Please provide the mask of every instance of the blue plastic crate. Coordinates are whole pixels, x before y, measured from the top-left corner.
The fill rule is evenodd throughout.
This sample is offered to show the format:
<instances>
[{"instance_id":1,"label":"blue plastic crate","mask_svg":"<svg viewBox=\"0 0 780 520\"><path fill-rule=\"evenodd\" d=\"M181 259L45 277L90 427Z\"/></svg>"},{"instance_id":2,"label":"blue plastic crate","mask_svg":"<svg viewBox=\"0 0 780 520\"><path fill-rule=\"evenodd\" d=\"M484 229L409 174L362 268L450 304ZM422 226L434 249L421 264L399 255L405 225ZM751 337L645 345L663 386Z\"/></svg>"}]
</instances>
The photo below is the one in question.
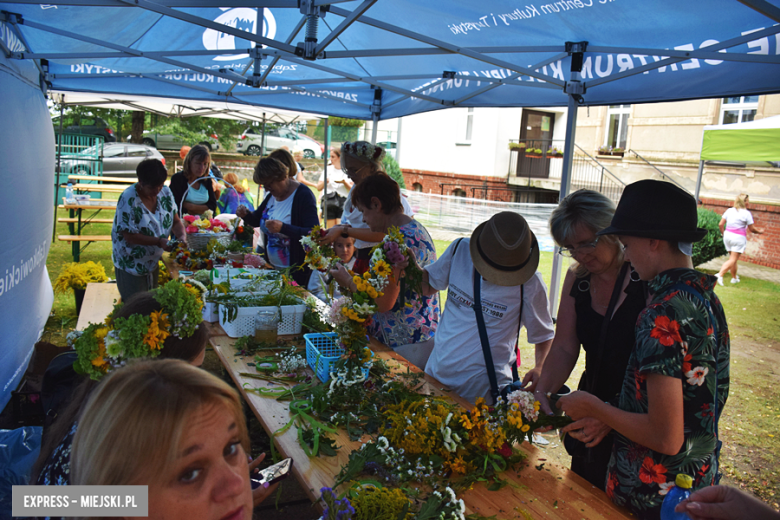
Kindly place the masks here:
<instances>
[{"instance_id":1,"label":"blue plastic crate","mask_svg":"<svg viewBox=\"0 0 780 520\"><path fill-rule=\"evenodd\" d=\"M304 334L304 338L306 343L306 351L307 361L309 365L323 383L327 382L337 360L341 357L344 352L338 342L338 337L336 333L331 332L329 333L316 333ZM367 379L371 362L368 362L363 370L364 375Z\"/></svg>"}]
</instances>

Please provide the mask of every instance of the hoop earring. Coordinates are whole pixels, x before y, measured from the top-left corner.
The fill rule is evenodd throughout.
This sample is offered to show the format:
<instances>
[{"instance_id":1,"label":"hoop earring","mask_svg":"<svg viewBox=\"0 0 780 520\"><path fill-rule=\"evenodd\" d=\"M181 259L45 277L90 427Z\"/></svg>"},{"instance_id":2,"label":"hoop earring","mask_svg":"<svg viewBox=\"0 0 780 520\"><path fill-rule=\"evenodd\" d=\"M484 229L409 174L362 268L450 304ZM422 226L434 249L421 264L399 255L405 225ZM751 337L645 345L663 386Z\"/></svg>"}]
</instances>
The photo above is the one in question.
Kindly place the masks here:
<instances>
[{"instance_id":1,"label":"hoop earring","mask_svg":"<svg viewBox=\"0 0 780 520\"><path fill-rule=\"evenodd\" d=\"M590 288L590 284L589 280L582 280L578 283L577 287L579 291L584 292L588 292Z\"/></svg>"},{"instance_id":2,"label":"hoop earring","mask_svg":"<svg viewBox=\"0 0 780 520\"><path fill-rule=\"evenodd\" d=\"M642 280L636 271L632 269L630 272L630 281L633 282L638 282Z\"/></svg>"}]
</instances>

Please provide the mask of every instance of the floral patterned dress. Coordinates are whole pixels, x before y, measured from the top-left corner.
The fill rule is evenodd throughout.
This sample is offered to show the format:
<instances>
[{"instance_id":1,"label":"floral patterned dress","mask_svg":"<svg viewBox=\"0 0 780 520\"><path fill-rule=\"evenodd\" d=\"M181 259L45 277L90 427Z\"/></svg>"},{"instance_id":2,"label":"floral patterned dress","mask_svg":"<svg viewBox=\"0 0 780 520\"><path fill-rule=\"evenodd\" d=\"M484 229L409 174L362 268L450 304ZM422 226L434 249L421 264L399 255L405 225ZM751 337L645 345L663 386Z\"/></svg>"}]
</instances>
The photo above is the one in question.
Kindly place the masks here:
<instances>
[{"instance_id":1,"label":"floral patterned dress","mask_svg":"<svg viewBox=\"0 0 780 520\"><path fill-rule=\"evenodd\" d=\"M652 302L638 317L636 332L636 343L628 364L619 402L620 409L635 413L648 413L648 400L646 380L648 374L659 374L680 379L683 387L684 442L678 454L672 455L658 453L621 435L616 434L606 482L606 493L616 503L627 507L641 519L659 517L662 501L679 473L685 473L694 479L694 489L713 485L718 471L716 425L727 399L729 390L729 334L722 305L713 291L717 279L691 269L672 269L659 274L649 285L654 294ZM710 315L700 299L679 288L677 284L685 284L700 293L709 304L716 322L716 328L711 322Z\"/></svg>"},{"instance_id":2,"label":"floral patterned dress","mask_svg":"<svg viewBox=\"0 0 780 520\"><path fill-rule=\"evenodd\" d=\"M146 275L158 268L158 262L162 257L163 249L157 246L146 246L130 244L124 239L123 232L158 237L168 237L174 222L175 211L173 194L167 186L163 187L157 197L157 204L154 212L150 211L144 204L138 195L135 184L126 189L119 197L111 235L112 239L112 258L115 267L134 275L139 276Z\"/></svg>"},{"instance_id":3,"label":"floral patterned dress","mask_svg":"<svg viewBox=\"0 0 780 520\"><path fill-rule=\"evenodd\" d=\"M384 342L388 347L395 348L409 344L424 342L432 338L438 326L440 314L439 299L438 293L429 297L421 295L406 286L404 294L404 303L400 304L401 298L397 300L393 308L389 312L375 314L367 328L370 335ZM424 267L436 260L436 253L434 243L426 229L414 219L399 229L404 238L404 244L413 251L420 267Z\"/></svg>"}]
</instances>

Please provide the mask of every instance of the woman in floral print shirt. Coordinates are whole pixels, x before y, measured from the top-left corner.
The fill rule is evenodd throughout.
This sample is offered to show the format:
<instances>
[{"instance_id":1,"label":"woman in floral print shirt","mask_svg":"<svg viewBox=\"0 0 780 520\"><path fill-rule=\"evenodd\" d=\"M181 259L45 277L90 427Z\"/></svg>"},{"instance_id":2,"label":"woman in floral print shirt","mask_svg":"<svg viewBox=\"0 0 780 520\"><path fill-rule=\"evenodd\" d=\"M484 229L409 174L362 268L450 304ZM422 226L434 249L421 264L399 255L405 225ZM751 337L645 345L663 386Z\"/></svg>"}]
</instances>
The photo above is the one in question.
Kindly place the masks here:
<instances>
[{"instance_id":1,"label":"woman in floral print shirt","mask_svg":"<svg viewBox=\"0 0 780 520\"><path fill-rule=\"evenodd\" d=\"M639 519L658 519L665 494L674 484L676 474L685 473L694 479L694 490L717 483L719 444L717 436L717 423L727 399L729 387L729 335L723 308L713 290L717 279L694 270L690 259L692 242L702 239L707 230L697 229L696 203L691 196L669 183L647 180L626 187L610 227L599 234L616 234L624 245L625 255L642 279L648 281L654 298L639 316L636 327L636 343L628 364L618 407L611 406L584 392L576 392L559 400L560 407L573 418L593 417L616 431L606 484L606 492L615 503L628 507Z\"/></svg>"},{"instance_id":2,"label":"woman in floral print shirt","mask_svg":"<svg viewBox=\"0 0 780 520\"><path fill-rule=\"evenodd\" d=\"M138 182L125 190L119 197L112 230L112 257L115 268L118 289L124 302L134 294L147 291L157 286L158 264L164 251L170 251L168 239L172 231L179 240L186 243L185 227L179 218L172 193L164 183L167 178L167 169L158 159L147 159L138 164L137 171Z\"/></svg>"},{"instance_id":3,"label":"woman in floral print shirt","mask_svg":"<svg viewBox=\"0 0 780 520\"><path fill-rule=\"evenodd\" d=\"M376 301L378 310L367 327L370 334L414 362L414 355L421 344L432 338L438 326L440 315L438 293L432 296L423 296L400 280L400 273L394 273L394 279L400 283L391 282ZM436 260L435 246L427 230L418 222L404 213L398 184L383 172L366 177L353 187L352 201L362 213L364 221L373 232L387 234L391 227L397 227L404 238L404 242L414 254L418 265L423 267ZM335 276L341 285L353 284L351 277L342 267Z\"/></svg>"}]
</instances>

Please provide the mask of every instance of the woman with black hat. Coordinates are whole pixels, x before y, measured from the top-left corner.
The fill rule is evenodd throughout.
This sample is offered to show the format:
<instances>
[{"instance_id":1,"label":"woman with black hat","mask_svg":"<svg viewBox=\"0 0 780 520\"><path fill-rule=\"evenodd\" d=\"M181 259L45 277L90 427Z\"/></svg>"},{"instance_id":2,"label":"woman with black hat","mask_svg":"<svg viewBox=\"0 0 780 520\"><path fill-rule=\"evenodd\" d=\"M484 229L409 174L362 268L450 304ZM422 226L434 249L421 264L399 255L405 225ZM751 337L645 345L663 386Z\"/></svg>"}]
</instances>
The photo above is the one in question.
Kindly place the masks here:
<instances>
[{"instance_id":1,"label":"woman with black hat","mask_svg":"<svg viewBox=\"0 0 780 520\"><path fill-rule=\"evenodd\" d=\"M586 392L575 392L559 399L558 406L576 421L589 417L601 422L616 432L606 483L606 492L615 503L628 507L639 519L658 518L664 496L674 485L677 474L686 474L693 478L693 490L718 483L719 444L717 424L729 392L729 334L722 306L714 292L716 278L694 270L691 259L692 243L703 238L708 231L697 227L696 202L691 195L668 182L645 180L630 184L623 193L611 225L598 235L617 235L624 247L624 253L643 281L648 281L653 297L636 322L635 345L628 364L618 406L613 406ZM575 422L562 430L569 433L577 428Z\"/></svg>"}]
</instances>

